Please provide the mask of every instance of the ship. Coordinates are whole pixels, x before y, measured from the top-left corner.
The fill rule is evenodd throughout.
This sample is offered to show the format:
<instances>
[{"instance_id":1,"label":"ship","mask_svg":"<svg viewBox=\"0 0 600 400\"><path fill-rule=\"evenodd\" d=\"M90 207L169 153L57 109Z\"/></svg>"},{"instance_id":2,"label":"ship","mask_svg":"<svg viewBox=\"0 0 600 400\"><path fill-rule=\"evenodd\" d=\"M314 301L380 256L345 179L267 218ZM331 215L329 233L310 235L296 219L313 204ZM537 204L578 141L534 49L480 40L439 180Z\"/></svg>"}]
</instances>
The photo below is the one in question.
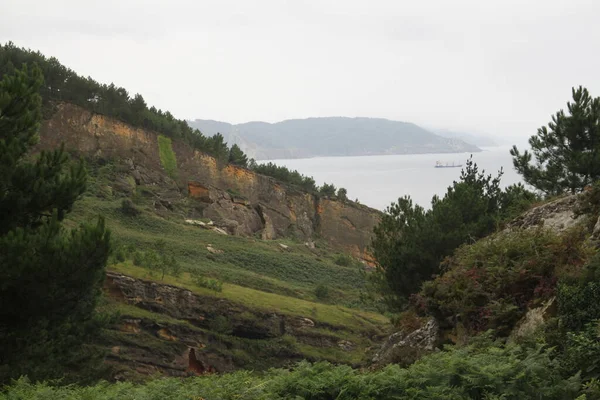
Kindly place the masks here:
<instances>
[{"instance_id":1,"label":"ship","mask_svg":"<svg viewBox=\"0 0 600 400\"><path fill-rule=\"evenodd\" d=\"M455 164L454 162L451 164L448 163L444 164L442 162L438 161L436 161L435 168L453 168L462 167L462 164Z\"/></svg>"}]
</instances>

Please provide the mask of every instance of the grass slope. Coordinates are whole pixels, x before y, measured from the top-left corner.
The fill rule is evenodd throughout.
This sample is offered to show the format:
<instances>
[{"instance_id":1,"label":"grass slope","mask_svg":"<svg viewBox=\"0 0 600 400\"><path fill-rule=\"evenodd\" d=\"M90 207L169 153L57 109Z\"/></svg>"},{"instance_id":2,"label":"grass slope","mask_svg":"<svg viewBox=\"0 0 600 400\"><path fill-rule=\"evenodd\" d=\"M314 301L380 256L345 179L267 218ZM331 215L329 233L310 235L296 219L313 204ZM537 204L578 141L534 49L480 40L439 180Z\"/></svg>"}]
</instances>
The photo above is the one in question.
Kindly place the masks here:
<instances>
[{"instance_id":1,"label":"grass slope","mask_svg":"<svg viewBox=\"0 0 600 400\"><path fill-rule=\"evenodd\" d=\"M353 342L356 346L349 351L333 347L322 348L312 344L311 340L300 342L286 335L273 341L256 341L228 336L217 341L224 344L215 351L229 352L234 360L247 359L249 368L269 368L268 361L259 359L277 353L274 349L285 348L282 354L295 354L310 360L326 360L337 363L357 364L365 359L365 350L373 345L370 336L384 334L389 326L388 318L364 308L360 301L360 293L365 286L358 262L342 263L340 259L349 260L317 240L317 249L310 249L301 243L290 240L264 241L254 237L240 237L224 235L185 223L186 212L195 205L184 200L179 201L173 210L157 212L154 206L154 189L136 185L131 179L120 180L131 187L130 195L139 213L130 214L121 206L125 195L118 191L115 176L120 166L108 164L98 168L93 168L89 190L75 206L66 223L72 226L102 214L112 234L116 254L126 248L125 261L114 256L107 269L134 277L182 287L202 296L224 299L253 310L310 318L320 327L310 330L317 344L321 338L333 344L343 340ZM140 319L170 326L181 326L215 336L220 334L192 326L186 321L182 321L107 298L100 310L124 318ZM161 273L147 269L143 263L134 263L135 253L155 250L157 240L163 241L166 249L181 266L181 274L161 277ZM143 347L154 346L158 349L171 346L146 333L136 335L117 331L107 332L108 342L137 343ZM221 292L198 286L197 276L219 280L222 284ZM317 287L327 287L327 296L317 297ZM223 252L218 254L209 251L208 246Z\"/></svg>"}]
</instances>

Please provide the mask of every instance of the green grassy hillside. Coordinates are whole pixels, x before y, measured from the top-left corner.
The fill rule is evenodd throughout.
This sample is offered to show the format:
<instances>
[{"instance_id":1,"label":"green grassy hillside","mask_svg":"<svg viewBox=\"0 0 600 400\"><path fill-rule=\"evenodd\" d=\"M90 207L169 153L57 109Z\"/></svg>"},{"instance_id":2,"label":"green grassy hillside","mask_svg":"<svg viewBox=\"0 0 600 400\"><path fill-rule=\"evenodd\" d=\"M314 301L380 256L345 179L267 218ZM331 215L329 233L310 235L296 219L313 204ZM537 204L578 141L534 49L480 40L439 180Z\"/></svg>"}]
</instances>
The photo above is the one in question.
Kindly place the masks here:
<instances>
[{"instance_id":1,"label":"green grassy hillside","mask_svg":"<svg viewBox=\"0 0 600 400\"><path fill-rule=\"evenodd\" d=\"M187 289L204 300L206 304L226 301L234 311L216 311L207 306L207 312L223 313L201 326L155 310L149 305L135 305L118 296L105 295L101 311L113 316L116 321L104 335L103 345L108 348L120 348L120 354L109 357L119 374L130 379L139 379L149 371L134 371L142 348L175 360L182 351L182 347L160 337L153 325L166 329L182 343L196 340L207 344L203 352L229 360L232 366L259 369L278 366L301 359L320 360L358 365L368 361L377 342L391 329L387 318L368 309L360 300L360 293L364 288L363 265L349 256L332 250L325 242L317 239L315 249L289 239L267 241L254 237L232 236L186 222L185 204L171 210L156 211L152 187L137 186L130 181L133 190L129 196L113 186L116 165L108 164L99 168L92 166L90 185L82 199L77 202L67 222L71 227L102 214L112 235L113 251L107 270L138 279ZM254 340L236 335L218 325L244 324L270 314L311 319L315 326L298 338L288 334L267 340ZM165 258L164 272L155 266L156 260ZM352 343L351 348L341 349L336 343ZM128 321L138 321L139 328L132 329Z\"/></svg>"}]
</instances>

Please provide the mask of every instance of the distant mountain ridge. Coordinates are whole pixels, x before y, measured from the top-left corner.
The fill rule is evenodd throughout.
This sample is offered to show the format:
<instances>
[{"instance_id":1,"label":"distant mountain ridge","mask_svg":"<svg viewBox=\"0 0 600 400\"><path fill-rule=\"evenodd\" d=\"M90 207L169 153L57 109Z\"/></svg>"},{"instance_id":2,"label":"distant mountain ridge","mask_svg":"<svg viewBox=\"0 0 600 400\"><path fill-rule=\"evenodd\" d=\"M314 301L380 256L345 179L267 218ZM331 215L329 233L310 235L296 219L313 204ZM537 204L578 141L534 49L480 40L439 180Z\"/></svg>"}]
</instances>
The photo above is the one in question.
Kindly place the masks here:
<instances>
[{"instance_id":1,"label":"distant mountain ridge","mask_svg":"<svg viewBox=\"0 0 600 400\"><path fill-rule=\"evenodd\" d=\"M455 131L446 129L431 129L434 133L440 136L448 138L454 138L459 139L471 144L478 146L489 147L498 146L498 143L490 137L484 134L475 133L459 131Z\"/></svg>"},{"instance_id":2,"label":"distant mountain ridge","mask_svg":"<svg viewBox=\"0 0 600 400\"><path fill-rule=\"evenodd\" d=\"M388 120L379 118L321 117L317 118L294 119L273 123L257 121L233 125L226 122L196 119L188 122L193 128L197 128L205 134L210 135L220 132L229 144L238 144L249 156L259 160L329 156L350 156L396 154L446 153L479 152L479 148L460 139L443 137L412 123Z\"/></svg>"}]
</instances>

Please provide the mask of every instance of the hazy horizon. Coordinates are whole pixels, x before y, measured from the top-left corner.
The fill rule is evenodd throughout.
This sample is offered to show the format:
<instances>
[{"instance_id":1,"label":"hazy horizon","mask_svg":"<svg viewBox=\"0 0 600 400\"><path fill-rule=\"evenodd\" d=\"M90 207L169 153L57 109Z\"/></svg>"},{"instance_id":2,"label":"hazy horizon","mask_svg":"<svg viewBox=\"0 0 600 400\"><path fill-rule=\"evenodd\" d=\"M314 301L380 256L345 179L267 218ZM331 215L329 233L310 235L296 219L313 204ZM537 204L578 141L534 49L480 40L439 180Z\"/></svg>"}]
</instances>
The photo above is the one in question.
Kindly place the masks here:
<instances>
[{"instance_id":1,"label":"hazy horizon","mask_svg":"<svg viewBox=\"0 0 600 400\"><path fill-rule=\"evenodd\" d=\"M276 122L281 120L331 116L382 118L411 122L428 129L445 129L483 134L506 142L529 137L550 120L551 114L566 106L572 86L585 85L595 97L600 93L600 82L596 76L600 66L600 54L592 50L600 47L600 25L596 23L600 3L589 0L488 1L462 0L450 3L442 0L429 0L416 3L385 1L322 1L280 2L275 0L250 2L227 0L219 2L180 0L170 2L129 0L94 3L60 0L51 3L31 0L8 0L0 17L0 41L31 48L58 59L81 75L125 87L131 95L140 92L149 104L172 112L177 118L225 121L235 124L250 121Z\"/></svg>"}]
</instances>

